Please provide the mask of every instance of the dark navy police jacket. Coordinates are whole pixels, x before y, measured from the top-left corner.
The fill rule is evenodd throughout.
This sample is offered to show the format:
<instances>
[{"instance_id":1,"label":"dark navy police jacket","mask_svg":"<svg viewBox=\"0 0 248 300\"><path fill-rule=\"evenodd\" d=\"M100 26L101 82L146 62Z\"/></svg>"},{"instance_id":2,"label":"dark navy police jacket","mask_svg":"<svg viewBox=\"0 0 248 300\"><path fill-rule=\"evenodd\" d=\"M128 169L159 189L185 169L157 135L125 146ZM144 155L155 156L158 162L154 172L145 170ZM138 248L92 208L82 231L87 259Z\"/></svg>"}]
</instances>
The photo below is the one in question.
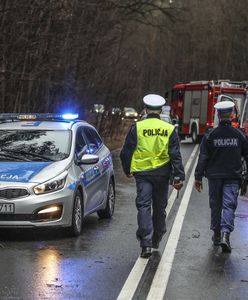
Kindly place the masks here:
<instances>
[{"instance_id":1,"label":"dark navy police jacket","mask_svg":"<svg viewBox=\"0 0 248 300\"><path fill-rule=\"evenodd\" d=\"M197 166L195 172L195 180L202 180L202 177L205 176L210 179L215 179L215 178L232 180L241 179L242 164L241 157L243 156L248 164L248 143L247 139L245 135L242 131L231 126L231 121L225 120L221 121L218 127L210 130L204 136L200 146L200 152Z\"/></svg>"}]
</instances>

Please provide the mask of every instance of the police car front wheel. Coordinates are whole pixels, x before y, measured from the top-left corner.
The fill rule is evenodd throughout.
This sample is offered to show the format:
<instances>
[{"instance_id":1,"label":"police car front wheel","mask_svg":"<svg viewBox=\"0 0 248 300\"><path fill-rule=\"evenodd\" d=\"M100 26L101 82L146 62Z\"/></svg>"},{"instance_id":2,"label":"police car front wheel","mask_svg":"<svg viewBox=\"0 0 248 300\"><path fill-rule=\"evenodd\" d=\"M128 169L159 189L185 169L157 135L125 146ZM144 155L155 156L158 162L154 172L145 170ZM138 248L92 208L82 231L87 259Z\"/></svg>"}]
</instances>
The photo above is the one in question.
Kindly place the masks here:
<instances>
[{"instance_id":1,"label":"police car front wheel","mask_svg":"<svg viewBox=\"0 0 248 300\"><path fill-rule=\"evenodd\" d=\"M83 215L83 206L82 195L80 191L78 189L74 198L73 210L72 213L72 224L70 228L69 229L69 234L72 236L79 236L82 230Z\"/></svg>"}]
</instances>

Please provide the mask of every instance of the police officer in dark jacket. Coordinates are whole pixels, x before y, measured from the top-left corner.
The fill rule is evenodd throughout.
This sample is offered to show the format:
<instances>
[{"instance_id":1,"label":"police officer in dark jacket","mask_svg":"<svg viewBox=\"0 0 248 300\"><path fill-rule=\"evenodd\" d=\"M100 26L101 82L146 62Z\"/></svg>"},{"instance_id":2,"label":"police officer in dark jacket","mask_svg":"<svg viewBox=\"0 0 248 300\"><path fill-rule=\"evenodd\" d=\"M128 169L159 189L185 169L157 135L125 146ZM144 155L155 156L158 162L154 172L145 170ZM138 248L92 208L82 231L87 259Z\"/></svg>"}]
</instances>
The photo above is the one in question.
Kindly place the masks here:
<instances>
[{"instance_id":1,"label":"police officer in dark jacket","mask_svg":"<svg viewBox=\"0 0 248 300\"><path fill-rule=\"evenodd\" d=\"M197 166L195 172L195 187L199 193L202 189L202 179L204 175L208 178L210 207L211 211L211 229L214 233L212 238L214 245L220 245L223 252L231 252L231 248L229 236L234 229L234 220L241 180L242 162L242 156L248 163L248 143L246 137L242 131L231 126L232 111L234 103L230 101L221 101L214 106L217 110L219 121L219 126L206 133L200 146L200 152Z\"/></svg>"},{"instance_id":2,"label":"police officer in dark jacket","mask_svg":"<svg viewBox=\"0 0 248 300\"><path fill-rule=\"evenodd\" d=\"M167 205L169 181L173 170L173 175L177 180L174 181L174 188L179 189L183 186L183 182L185 177L180 151L179 139L173 125L159 119L162 107L165 103L165 99L159 95L151 94L144 97L143 101L146 108L147 118L138 122L134 125L132 125L124 143L120 156L124 172L129 177L134 176L136 183L137 190L136 205L138 212L138 228L136 235L142 249L141 257L148 258L151 254L151 248L159 249L159 243L166 231L166 214L165 210Z\"/></svg>"}]
</instances>

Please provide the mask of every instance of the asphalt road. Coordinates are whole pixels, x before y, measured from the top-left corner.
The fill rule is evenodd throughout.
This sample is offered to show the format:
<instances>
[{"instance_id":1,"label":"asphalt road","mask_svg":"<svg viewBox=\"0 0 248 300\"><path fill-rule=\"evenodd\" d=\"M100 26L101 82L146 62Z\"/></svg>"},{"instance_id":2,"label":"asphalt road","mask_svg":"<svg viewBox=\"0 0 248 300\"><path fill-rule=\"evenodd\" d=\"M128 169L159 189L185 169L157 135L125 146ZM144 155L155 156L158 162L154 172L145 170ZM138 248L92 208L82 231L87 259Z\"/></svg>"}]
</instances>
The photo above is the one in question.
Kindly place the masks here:
<instances>
[{"instance_id":1,"label":"asphalt road","mask_svg":"<svg viewBox=\"0 0 248 300\"><path fill-rule=\"evenodd\" d=\"M248 199L244 197L240 199L236 215L236 228L231 238L233 250L231 254L222 254L219 248L212 246L211 235L209 228L209 216L207 183L204 181L204 189L200 196L194 189L191 195L190 186L190 176L196 157L193 158L188 170L187 183L178 198L174 201L167 219L167 232L159 250L154 252L150 260L143 260L139 258L140 250L139 245L135 237L136 226L135 189L134 180L126 178L121 170L118 151L114 151L113 154L117 185L116 190L117 194L115 214L112 220L99 220L95 213L85 219L83 232L79 238L70 238L60 231L42 230L0 230L0 265L1 269L0 284L0 300L10 299L37 300L50 299L86 299L103 300L122 299L123 292L127 291L133 296L125 299L161 299L185 299L248 299L248 254L247 250L248 240L247 230L248 220ZM181 144L181 149L185 166L195 146L187 142ZM142 268L135 273L135 282L132 282L132 269L141 262ZM170 263L169 257L174 252L174 256ZM133 283L136 289L132 291ZM162 279L161 283L156 278Z\"/></svg>"}]
</instances>

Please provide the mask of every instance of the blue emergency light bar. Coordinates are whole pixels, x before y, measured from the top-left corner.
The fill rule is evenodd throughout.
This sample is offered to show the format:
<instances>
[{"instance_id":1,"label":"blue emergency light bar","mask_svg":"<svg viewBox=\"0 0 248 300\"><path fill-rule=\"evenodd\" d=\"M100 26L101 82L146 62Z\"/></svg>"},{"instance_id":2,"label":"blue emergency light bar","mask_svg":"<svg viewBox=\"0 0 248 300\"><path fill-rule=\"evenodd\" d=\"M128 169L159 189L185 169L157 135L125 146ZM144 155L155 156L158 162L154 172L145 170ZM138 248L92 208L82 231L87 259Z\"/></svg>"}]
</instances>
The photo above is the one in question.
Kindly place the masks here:
<instances>
[{"instance_id":1,"label":"blue emergency light bar","mask_svg":"<svg viewBox=\"0 0 248 300\"><path fill-rule=\"evenodd\" d=\"M73 120L71 121L78 119L78 114L73 114L69 113L65 114L51 113L3 113L1 114L0 115L0 120L68 120L66 121Z\"/></svg>"},{"instance_id":2,"label":"blue emergency light bar","mask_svg":"<svg viewBox=\"0 0 248 300\"><path fill-rule=\"evenodd\" d=\"M68 113L67 114L63 114L62 117L63 119L68 120L73 120L78 119L78 114L74 114Z\"/></svg>"}]
</instances>

